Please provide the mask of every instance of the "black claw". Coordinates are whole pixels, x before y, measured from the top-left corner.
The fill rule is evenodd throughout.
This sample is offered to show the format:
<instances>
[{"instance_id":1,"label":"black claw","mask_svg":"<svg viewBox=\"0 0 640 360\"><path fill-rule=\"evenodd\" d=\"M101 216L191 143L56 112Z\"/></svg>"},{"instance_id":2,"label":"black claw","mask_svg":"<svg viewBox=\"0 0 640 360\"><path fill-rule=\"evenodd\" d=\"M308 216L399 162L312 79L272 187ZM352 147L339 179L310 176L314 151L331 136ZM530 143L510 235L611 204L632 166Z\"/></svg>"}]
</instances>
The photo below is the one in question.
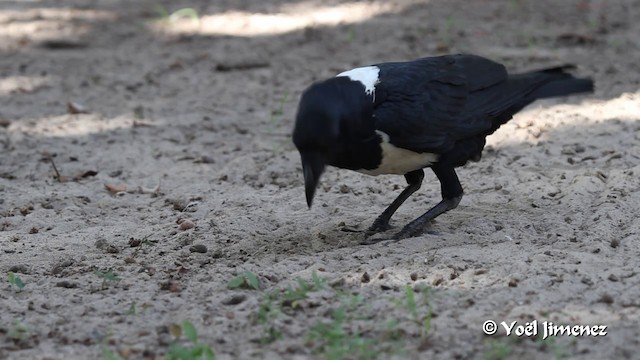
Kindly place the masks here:
<instances>
[{"instance_id":1,"label":"black claw","mask_svg":"<svg viewBox=\"0 0 640 360\"><path fill-rule=\"evenodd\" d=\"M391 229L391 227L388 222L389 221L383 221L381 222L377 220L366 230L365 234L367 237L373 235L377 233L384 232L390 229Z\"/></svg>"},{"instance_id":2,"label":"black claw","mask_svg":"<svg viewBox=\"0 0 640 360\"><path fill-rule=\"evenodd\" d=\"M411 223L407 225L400 231L393 236L393 240L398 241L404 239L421 235L423 231L421 227L411 226L412 224Z\"/></svg>"}]
</instances>

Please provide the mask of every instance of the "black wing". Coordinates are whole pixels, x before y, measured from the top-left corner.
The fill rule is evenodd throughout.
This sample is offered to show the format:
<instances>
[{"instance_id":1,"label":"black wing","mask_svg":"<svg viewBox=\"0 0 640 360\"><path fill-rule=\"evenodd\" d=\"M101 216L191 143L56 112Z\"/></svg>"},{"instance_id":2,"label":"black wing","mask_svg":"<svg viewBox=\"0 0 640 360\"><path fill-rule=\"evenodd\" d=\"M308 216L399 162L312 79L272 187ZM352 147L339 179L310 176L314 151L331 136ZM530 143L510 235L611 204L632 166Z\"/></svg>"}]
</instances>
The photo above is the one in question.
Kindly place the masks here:
<instances>
[{"instance_id":1,"label":"black wing","mask_svg":"<svg viewBox=\"0 0 640 360\"><path fill-rule=\"evenodd\" d=\"M501 84L507 84L508 76L504 66L478 56L468 55L452 55L420 59L410 62L377 64L380 69L379 82L376 86L374 106L375 127L389 135L391 143L397 146L416 151L444 152L452 148L457 140L468 137L486 133L492 128L492 118L513 106Z\"/></svg>"}]
</instances>

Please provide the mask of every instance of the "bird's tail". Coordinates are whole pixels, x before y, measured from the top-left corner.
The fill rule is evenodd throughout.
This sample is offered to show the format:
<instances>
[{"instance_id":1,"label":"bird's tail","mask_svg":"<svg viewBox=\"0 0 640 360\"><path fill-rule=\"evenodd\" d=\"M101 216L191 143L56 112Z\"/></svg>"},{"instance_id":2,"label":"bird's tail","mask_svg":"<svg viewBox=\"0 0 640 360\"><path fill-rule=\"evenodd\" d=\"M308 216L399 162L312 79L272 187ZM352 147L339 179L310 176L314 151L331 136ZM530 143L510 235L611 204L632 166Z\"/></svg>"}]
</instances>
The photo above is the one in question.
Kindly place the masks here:
<instances>
[{"instance_id":1,"label":"bird's tail","mask_svg":"<svg viewBox=\"0 0 640 360\"><path fill-rule=\"evenodd\" d=\"M555 97L588 92L593 92L594 86L593 80L586 78L577 78L566 71L576 68L572 64L519 74L511 75L503 88L499 89L499 100L491 102L491 107L488 112L492 117L492 125L486 134L490 134L495 131L502 125L511 119L513 115L521 110L528 105L539 99Z\"/></svg>"},{"instance_id":2,"label":"bird's tail","mask_svg":"<svg viewBox=\"0 0 640 360\"><path fill-rule=\"evenodd\" d=\"M586 78L577 78L565 71L575 69L574 65L565 65L557 67L522 74L519 76L536 78L540 79L543 85L535 89L531 94L532 99L541 99L580 93L594 92L594 83L592 79Z\"/></svg>"}]
</instances>

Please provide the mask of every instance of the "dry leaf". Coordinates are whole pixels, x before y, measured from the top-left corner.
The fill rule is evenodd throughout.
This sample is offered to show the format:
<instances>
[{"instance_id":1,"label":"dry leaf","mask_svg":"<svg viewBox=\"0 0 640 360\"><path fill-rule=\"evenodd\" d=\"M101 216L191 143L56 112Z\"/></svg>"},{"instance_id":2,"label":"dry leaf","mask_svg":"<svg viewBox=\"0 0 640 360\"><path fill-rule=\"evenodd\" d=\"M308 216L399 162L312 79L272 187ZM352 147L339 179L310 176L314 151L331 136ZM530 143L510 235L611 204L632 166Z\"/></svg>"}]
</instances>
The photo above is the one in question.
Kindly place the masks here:
<instances>
[{"instance_id":1,"label":"dry leaf","mask_svg":"<svg viewBox=\"0 0 640 360\"><path fill-rule=\"evenodd\" d=\"M182 335L182 327L178 324L170 324L169 327L170 333L177 339L179 339Z\"/></svg>"},{"instance_id":2,"label":"dry leaf","mask_svg":"<svg viewBox=\"0 0 640 360\"><path fill-rule=\"evenodd\" d=\"M90 177L95 176L99 173L98 172L93 170L89 170L79 175L82 178Z\"/></svg>"},{"instance_id":3,"label":"dry leaf","mask_svg":"<svg viewBox=\"0 0 640 360\"><path fill-rule=\"evenodd\" d=\"M90 170L86 171L73 177L74 182L75 181L78 181L85 178L90 177L96 176L98 173L98 172L93 170Z\"/></svg>"},{"instance_id":4,"label":"dry leaf","mask_svg":"<svg viewBox=\"0 0 640 360\"><path fill-rule=\"evenodd\" d=\"M67 103L67 109L70 114L84 114L89 113L88 109L82 105L76 102L70 101L68 102Z\"/></svg>"},{"instance_id":5,"label":"dry leaf","mask_svg":"<svg viewBox=\"0 0 640 360\"><path fill-rule=\"evenodd\" d=\"M106 190L113 194L115 194L128 191L126 185L120 185L104 184Z\"/></svg>"},{"instance_id":6,"label":"dry leaf","mask_svg":"<svg viewBox=\"0 0 640 360\"><path fill-rule=\"evenodd\" d=\"M151 188L149 188L141 186L138 189L139 192L143 194L156 194L159 190L161 184L159 180L158 183L155 187Z\"/></svg>"}]
</instances>

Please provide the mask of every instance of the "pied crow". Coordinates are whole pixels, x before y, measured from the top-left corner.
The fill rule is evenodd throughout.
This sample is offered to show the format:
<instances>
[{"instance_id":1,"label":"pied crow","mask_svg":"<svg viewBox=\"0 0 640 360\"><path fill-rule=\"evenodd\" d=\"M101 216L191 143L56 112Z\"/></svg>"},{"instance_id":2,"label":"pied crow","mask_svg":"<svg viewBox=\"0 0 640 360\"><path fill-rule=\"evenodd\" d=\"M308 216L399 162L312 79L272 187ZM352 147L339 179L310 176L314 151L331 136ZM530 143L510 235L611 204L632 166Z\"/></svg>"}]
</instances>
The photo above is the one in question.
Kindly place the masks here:
<instances>
[{"instance_id":1,"label":"pied crow","mask_svg":"<svg viewBox=\"0 0 640 360\"><path fill-rule=\"evenodd\" d=\"M304 91L300 100L293 133L293 141L301 156L307 204L311 207L317 185L326 165L353 170L369 175L392 174L404 175L408 185L371 225L366 232L366 236L388 230L390 218L408 197L420 188L424 175L423 169L430 167L440 181L442 201L407 225L392 238L398 239L419 235L427 222L456 207L462 198L463 190L455 170L469 161L479 161L487 137L526 106L539 99L593 91L593 80L586 78L576 78L565 71L574 67L570 65L517 74L508 74L504 66L479 56L459 54L424 58L412 61L384 63L352 69L327 80L316 82ZM366 240L362 243L372 243L379 240Z\"/></svg>"}]
</instances>

